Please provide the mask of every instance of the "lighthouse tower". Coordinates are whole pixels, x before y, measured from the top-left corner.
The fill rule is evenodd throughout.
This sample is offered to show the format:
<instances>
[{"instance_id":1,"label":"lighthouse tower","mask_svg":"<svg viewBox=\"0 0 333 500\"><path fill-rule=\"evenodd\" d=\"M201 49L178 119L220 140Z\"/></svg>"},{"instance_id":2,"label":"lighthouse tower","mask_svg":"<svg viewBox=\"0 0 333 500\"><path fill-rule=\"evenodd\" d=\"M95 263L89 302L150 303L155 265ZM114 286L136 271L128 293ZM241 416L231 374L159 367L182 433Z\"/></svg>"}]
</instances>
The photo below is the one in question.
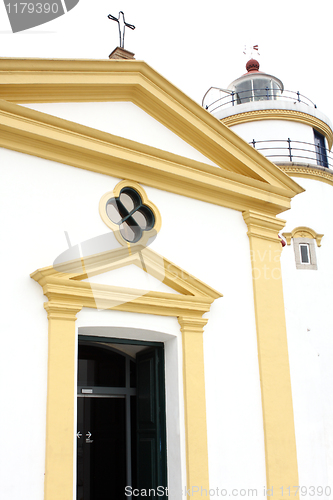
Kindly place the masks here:
<instances>
[{"instance_id":1,"label":"lighthouse tower","mask_svg":"<svg viewBox=\"0 0 333 500\"><path fill-rule=\"evenodd\" d=\"M308 173L315 166L315 176L330 179L333 172L333 159L328 152L332 148L333 136L332 125L327 117L319 110L313 102L298 91L285 90L282 81L274 76L260 71L260 64L254 59L250 59L246 65L247 73L233 81L226 90L213 87L205 94L203 101L204 107L259 151L289 174L298 175L303 173L305 167ZM321 175L318 171L318 167L322 171Z\"/></svg>"},{"instance_id":2,"label":"lighthouse tower","mask_svg":"<svg viewBox=\"0 0 333 500\"><path fill-rule=\"evenodd\" d=\"M295 180L305 190L293 199L291 209L280 216L287 222L282 237L283 248L281 262L288 340L299 475L299 485L322 487L331 499L333 479L333 317L332 313L333 295L333 159L330 153L333 139L333 132L331 123L312 101L297 91L287 91L280 79L261 71L258 61L251 59L246 65L246 73L232 82L226 89L211 87L204 96L203 106L210 112ZM274 255L272 255L272 268L274 268Z\"/></svg>"}]
</instances>

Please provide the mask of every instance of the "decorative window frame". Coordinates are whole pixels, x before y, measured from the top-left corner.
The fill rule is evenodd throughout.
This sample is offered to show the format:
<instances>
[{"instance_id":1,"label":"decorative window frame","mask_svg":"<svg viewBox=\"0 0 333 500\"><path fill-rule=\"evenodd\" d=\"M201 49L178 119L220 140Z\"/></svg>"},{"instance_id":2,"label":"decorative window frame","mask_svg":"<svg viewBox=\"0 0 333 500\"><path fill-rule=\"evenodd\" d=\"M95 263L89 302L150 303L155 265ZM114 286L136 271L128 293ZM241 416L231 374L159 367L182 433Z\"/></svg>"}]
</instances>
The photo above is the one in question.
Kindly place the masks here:
<instances>
[{"instance_id":1,"label":"decorative window frame","mask_svg":"<svg viewBox=\"0 0 333 500\"><path fill-rule=\"evenodd\" d=\"M286 233L282 233L287 242L287 246L291 244L291 240L293 240L293 245L295 257L296 265L296 269L316 270L318 269L316 253L315 244L315 240L319 248L321 245L321 241L324 235L318 233L312 229L304 226L296 227L292 232ZM307 244L309 248L309 253L310 263L302 263L301 256L300 245Z\"/></svg>"},{"instance_id":2,"label":"decorative window frame","mask_svg":"<svg viewBox=\"0 0 333 500\"><path fill-rule=\"evenodd\" d=\"M144 231L142 236L137 243L138 244L144 247L147 245L149 239L154 238L161 228L161 216L157 207L149 200L145 191L138 183L128 180L123 180L117 184L113 190L104 194L101 199L99 205L99 213L104 223L113 231L116 238L122 246L128 246L137 244L135 243L131 243L122 236L119 229L119 225L113 222L112 221L107 214L107 204L110 199L115 198L115 199L119 198L122 191L126 188L130 188L137 192L141 198L143 205L147 206L152 212L154 216L154 227L147 231Z\"/></svg>"}]
</instances>

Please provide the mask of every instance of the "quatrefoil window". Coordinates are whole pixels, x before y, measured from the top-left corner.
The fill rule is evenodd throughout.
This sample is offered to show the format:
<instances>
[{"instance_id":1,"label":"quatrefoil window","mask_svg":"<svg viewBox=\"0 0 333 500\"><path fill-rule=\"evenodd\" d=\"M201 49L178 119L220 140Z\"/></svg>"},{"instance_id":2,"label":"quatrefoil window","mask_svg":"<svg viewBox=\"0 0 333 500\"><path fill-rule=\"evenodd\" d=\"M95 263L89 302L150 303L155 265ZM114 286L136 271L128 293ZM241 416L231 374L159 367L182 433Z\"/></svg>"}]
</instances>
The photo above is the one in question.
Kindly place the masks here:
<instances>
[{"instance_id":1,"label":"quatrefoil window","mask_svg":"<svg viewBox=\"0 0 333 500\"><path fill-rule=\"evenodd\" d=\"M114 191L103 196L100 205L100 211L103 221L114 231L117 238L121 243L125 242L131 244L140 243L144 244L148 238L156 234L160 225L160 217L157 209L148 199L142 187L132 182L123 181L117 185Z\"/></svg>"}]
</instances>

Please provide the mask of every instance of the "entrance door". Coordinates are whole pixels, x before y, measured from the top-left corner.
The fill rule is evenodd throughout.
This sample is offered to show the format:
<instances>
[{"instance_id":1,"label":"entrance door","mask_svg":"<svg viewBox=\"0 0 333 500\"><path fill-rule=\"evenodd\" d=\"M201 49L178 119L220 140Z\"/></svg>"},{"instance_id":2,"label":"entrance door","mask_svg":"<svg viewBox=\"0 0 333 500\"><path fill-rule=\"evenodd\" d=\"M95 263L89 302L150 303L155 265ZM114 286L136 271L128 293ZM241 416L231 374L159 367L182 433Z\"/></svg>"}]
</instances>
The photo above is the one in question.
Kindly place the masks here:
<instances>
[{"instance_id":1,"label":"entrance door","mask_svg":"<svg viewBox=\"0 0 333 500\"><path fill-rule=\"evenodd\" d=\"M100 500L127 499L129 492L153 489L157 492L166 492L166 459L164 369L163 344L146 345L142 342L117 344L118 339L101 339L83 340L79 339L78 385L77 456L77 500ZM136 498L142 498L136 493Z\"/></svg>"}]
</instances>

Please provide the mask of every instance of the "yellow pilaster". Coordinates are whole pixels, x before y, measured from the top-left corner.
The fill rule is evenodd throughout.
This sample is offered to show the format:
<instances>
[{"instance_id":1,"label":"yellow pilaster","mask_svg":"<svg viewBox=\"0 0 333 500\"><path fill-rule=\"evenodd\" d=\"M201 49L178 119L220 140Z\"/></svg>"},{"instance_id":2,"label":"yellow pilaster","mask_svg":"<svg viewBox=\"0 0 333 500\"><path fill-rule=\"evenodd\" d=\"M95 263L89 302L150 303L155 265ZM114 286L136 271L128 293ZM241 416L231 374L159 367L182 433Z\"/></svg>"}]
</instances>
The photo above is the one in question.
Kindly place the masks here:
<instances>
[{"instance_id":1,"label":"yellow pilaster","mask_svg":"<svg viewBox=\"0 0 333 500\"><path fill-rule=\"evenodd\" d=\"M187 489L190 493L190 498L202 498L204 490L204 497L209 499L209 484L208 461L206 410L204 369L203 340L203 329L207 322L207 319L187 317L179 317L178 319L181 326L183 349L183 376L185 419L186 445Z\"/></svg>"},{"instance_id":2,"label":"yellow pilaster","mask_svg":"<svg viewBox=\"0 0 333 500\"><path fill-rule=\"evenodd\" d=\"M285 221L252 211L242 214L248 227L248 234L250 242L257 335L259 364L261 385L265 446L267 486L267 497L271 500L285 500L287 491L296 499L300 498L293 487L298 485L298 472L290 373L286 329L280 260L280 256L282 248L281 241L278 237L278 232L284 227Z\"/></svg>"},{"instance_id":3,"label":"yellow pilaster","mask_svg":"<svg viewBox=\"0 0 333 500\"><path fill-rule=\"evenodd\" d=\"M76 315L82 308L77 305L55 303L51 301L44 305L48 314L49 324L48 349L48 386L46 428L46 450L44 500L73 500L73 463L74 447L73 449L75 390L75 325Z\"/></svg>"}]
</instances>

